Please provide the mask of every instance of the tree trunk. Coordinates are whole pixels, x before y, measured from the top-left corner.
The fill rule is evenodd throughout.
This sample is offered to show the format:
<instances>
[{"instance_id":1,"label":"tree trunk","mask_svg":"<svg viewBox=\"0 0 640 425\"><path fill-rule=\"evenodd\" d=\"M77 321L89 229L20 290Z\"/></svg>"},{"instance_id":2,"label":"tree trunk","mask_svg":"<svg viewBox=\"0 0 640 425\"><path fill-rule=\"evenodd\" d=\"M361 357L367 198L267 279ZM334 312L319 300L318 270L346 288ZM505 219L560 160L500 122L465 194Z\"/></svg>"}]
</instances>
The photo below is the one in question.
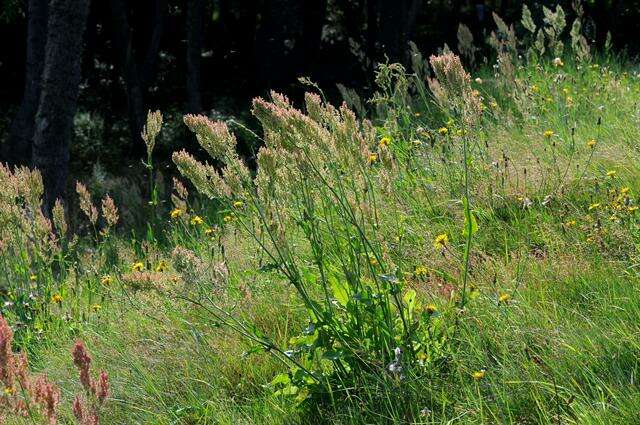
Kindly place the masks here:
<instances>
[{"instance_id":1,"label":"tree trunk","mask_svg":"<svg viewBox=\"0 0 640 425\"><path fill-rule=\"evenodd\" d=\"M28 14L27 45L25 71L25 78L23 99L17 114L12 123L9 139L3 153L4 159L11 165L31 165L32 159L32 147L36 114L40 97L42 72L44 67L45 51L47 32L47 0L28 0Z\"/></svg>"},{"instance_id":2,"label":"tree trunk","mask_svg":"<svg viewBox=\"0 0 640 425\"><path fill-rule=\"evenodd\" d=\"M187 48L186 56L187 68L187 78L186 82L187 100L187 112L192 113L197 113L202 110L201 89L201 56L203 41L203 19L204 7L203 0L188 0L186 12Z\"/></svg>"},{"instance_id":3,"label":"tree trunk","mask_svg":"<svg viewBox=\"0 0 640 425\"><path fill-rule=\"evenodd\" d=\"M125 85L129 118L129 124L132 137L131 155L135 155L143 153L143 145L140 140L140 136L145 120L145 114L143 98L143 90L140 81L132 42L131 31L129 24L126 4L124 0L111 0L112 28L114 47L118 56Z\"/></svg>"},{"instance_id":4,"label":"tree trunk","mask_svg":"<svg viewBox=\"0 0 640 425\"><path fill-rule=\"evenodd\" d=\"M167 0L154 0L153 19L153 27L145 59L141 69L140 80L144 91L154 82L155 76L155 68L162 37L164 32L165 20L167 9Z\"/></svg>"},{"instance_id":5,"label":"tree trunk","mask_svg":"<svg viewBox=\"0 0 640 425\"><path fill-rule=\"evenodd\" d=\"M33 159L35 167L41 171L44 185L44 199L43 208L46 213L50 212L56 199L64 199L68 170L69 146L81 76L81 60L83 44L83 37L88 11L89 0L52 0L49 6L49 16L41 95L36 120L33 147Z\"/></svg>"}]
</instances>

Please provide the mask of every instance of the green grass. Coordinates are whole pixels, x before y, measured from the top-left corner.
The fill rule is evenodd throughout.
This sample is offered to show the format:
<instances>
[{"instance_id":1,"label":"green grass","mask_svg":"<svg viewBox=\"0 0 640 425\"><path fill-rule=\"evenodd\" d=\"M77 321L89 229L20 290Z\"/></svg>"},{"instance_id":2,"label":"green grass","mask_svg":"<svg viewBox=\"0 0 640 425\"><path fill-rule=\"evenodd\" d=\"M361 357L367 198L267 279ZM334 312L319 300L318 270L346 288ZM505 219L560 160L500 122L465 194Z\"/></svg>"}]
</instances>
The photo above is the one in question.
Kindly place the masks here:
<instances>
[{"instance_id":1,"label":"green grass","mask_svg":"<svg viewBox=\"0 0 640 425\"><path fill-rule=\"evenodd\" d=\"M85 339L96 368L108 371L113 392L102 415L102 423L248 423L541 423L632 424L640 407L638 378L640 353L640 281L637 269L639 234L637 212L629 211L639 192L640 82L634 64L610 57L598 66L567 64L559 70L548 63L525 65L507 87L487 69L478 71L484 82L473 85L482 92L487 109L478 123L462 127L468 134L456 137L459 118L448 124L449 134L442 136L436 131L448 123L447 112L402 93L388 93L386 111L375 120L376 141L389 134L394 168L386 169L381 162L365 169L376 203L377 225L361 224L384 265L398 270L401 297L414 290L421 307L434 303L440 314L427 319L426 367L408 366L403 380L390 376L387 367L392 358L369 359L359 374L337 374L330 394L319 391L305 400L275 395L271 380L292 368L230 328L213 306L219 306L248 327L246 332L286 351L309 323L310 313L288 279L260 246L269 230L253 241L240 223L260 224L252 218L223 221L230 211L202 200L204 225L191 225L188 218L169 220L166 210L153 229L154 237L133 238L123 229L97 243L86 238L63 254L62 272L43 260L39 263L47 283L32 323L17 334L21 346L29 350L33 370L45 371L62 388L63 416L70 418L70 400L80 388L69 352L75 338ZM322 196L317 197L318 235L328 259L319 262L292 212L288 236L296 266L315 276L321 263L341 278L339 253L350 252L344 240L329 248L331 236L354 230L333 206ZM469 289L462 304L464 234L462 136L469 141L469 200L479 230L473 235L469 261ZM35 268L27 253L4 266L16 280ZM129 276L132 262L141 261L151 271L163 259L169 270L150 274L149 281ZM451 241L443 252L433 247L434 236L445 232ZM323 287L307 282L310 298L324 300ZM629 205L615 201L622 187L628 187ZM65 297L61 305L48 301L58 291ZM213 236L204 233L206 226L221 223ZM5 307L4 314L15 322L20 315ZM108 286L98 283L106 273L115 279ZM299 357L315 368L329 366ZM283 192L284 203L297 201ZM334 286L329 298L341 298ZM597 143L593 149L586 144L592 137ZM192 258L174 249L188 249ZM426 273L413 273L419 267L426 267Z\"/></svg>"}]
</instances>

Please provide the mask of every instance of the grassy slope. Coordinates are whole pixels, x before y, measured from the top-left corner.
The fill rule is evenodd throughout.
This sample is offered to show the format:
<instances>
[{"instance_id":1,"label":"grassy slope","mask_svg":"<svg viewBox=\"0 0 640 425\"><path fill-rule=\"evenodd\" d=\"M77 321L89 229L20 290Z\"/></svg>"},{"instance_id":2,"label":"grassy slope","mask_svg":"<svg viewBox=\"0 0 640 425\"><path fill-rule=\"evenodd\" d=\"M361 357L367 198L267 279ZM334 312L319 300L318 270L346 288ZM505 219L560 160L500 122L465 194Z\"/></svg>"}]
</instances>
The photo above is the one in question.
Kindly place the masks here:
<instances>
[{"instance_id":1,"label":"grassy slope","mask_svg":"<svg viewBox=\"0 0 640 425\"><path fill-rule=\"evenodd\" d=\"M640 190L638 151L640 80L618 69L611 72L596 68L577 70L568 66L566 79L556 82L557 69L532 67L521 70L522 115L515 114L490 75L485 73L481 91L495 94L498 105L489 112L492 116L470 138L489 147L476 157L473 176L474 204L481 227L474 242L472 262L473 299L461 322L457 348L445 373L409 385L419 406L427 407L431 413L415 419L427 423L622 423L633 423L640 406L637 378L640 354L640 286L634 265L637 255L631 218L609 222L609 211L588 208L593 203L607 204L607 190L628 185L633 198ZM316 421L320 416L304 417L285 401L272 398L262 387L283 367L267 355L242 356L248 345L241 337L218 326L207 314L171 296L170 287L166 292L118 290L82 331L97 364L110 372L114 397L103 423L284 423ZM446 309L446 281L435 270L457 276L459 265L452 255L441 255L432 248L433 236L444 231L451 236L451 252L460 252L462 243L459 205L454 202L455 164L437 168L430 188L398 200L384 221L391 236L401 227L405 240L400 253L406 269L424 265L433 272L410 281L422 297ZM244 314L256 319L262 330L283 344L305 323L299 308L281 279L269 272L256 271L259 260L254 248L231 233L225 236L232 286ZM38 345L36 367L48 370L54 380L63 384L66 399L78 386L66 351L75 335L65 330L49 337L50 345ZM325 420L357 423L359 413L384 423L384 406L377 412L360 412L354 406L325 407ZM559 148L553 152L542 132L552 129ZM207 245L194 243L191 248L207 259ZM416 116L414 125L441 126ZM575 125L575 154L567 149ZM595 151L585 145L589 138L598 139ZM474 380L471 373L486 369L483 379ZM530 198L534 205L524 210L522 198ZM498 303L500 294L510 294L509 302ZM546 206L541 203L550 192L555 194ZM589 164L582 180L575 182L585 165ZM504 169L503 154L510 158L510 166ZM172 246L156 248L167 255ZM616 177L606 177L607 170L616 170ZM573 106L567 107L567 96L572 97Z\"/></svg>"}]
</instances>

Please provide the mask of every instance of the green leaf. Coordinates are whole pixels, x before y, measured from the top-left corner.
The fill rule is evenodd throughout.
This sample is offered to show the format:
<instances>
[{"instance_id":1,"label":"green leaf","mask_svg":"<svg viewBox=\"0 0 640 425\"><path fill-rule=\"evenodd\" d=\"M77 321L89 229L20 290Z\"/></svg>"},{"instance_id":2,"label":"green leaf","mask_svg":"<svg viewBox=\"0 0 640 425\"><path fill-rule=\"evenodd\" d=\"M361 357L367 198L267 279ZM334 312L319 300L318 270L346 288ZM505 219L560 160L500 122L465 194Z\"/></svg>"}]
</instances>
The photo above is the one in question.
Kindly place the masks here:
<instances>
[{"instance_id":1,"label":"green leaf","mask_svg":"<svg viewBox=\"0 0 640 425\"><path fill-rule=\"evenodd\" d=\"M406 305L409 313L410 315L412 313L415 307L416 297L416 291L412 289L409 289L405 294L403 297L403 301Z\"/></svg>"},{"instance_id":2,"label":"green leaf","mask_svg":"<svg viewBox=\"0 0 640 425\"><path fill-rule=\"evenodd\" d=\"M474 212L469 209L469 205L466 197L463 201L463 203L465 214L465 220L463 232L463 236L465 237L469 236L469 230L472 237L478 230L478 226L476 218Z\"/></svg>"},{"instance_id":3,"label":"green leaf","mask_svg":"<svg viewBox=\"0 0 640 425\"><path fill-rule=\"evenodd\" d=\"M330 286L332 291L335 298L341 305L346 307L349 301L349 295L347 287L340 280L333 276L329 278L330 282Z\"/></svg>"}]
</instances>

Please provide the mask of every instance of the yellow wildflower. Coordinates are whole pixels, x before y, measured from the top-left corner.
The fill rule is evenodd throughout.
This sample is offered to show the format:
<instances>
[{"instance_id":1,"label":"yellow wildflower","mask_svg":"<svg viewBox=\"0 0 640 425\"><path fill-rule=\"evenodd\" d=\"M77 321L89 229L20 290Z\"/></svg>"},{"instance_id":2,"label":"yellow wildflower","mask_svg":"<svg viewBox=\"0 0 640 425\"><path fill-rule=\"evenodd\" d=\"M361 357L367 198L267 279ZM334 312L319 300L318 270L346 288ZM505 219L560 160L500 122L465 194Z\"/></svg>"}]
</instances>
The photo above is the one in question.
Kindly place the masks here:
<instances>
[{"instance_id":1,"label":"yellow wildflower","mask_svg":"<svg viewBox=\"0 0 640 425\"><path fill-rule=\"evenodd\" d=\"M377 259L378 258L372 257L369 258L369 263L373 266L377 266L379 263Z\"/></svg>"},{"instance_id":2,"label":"yellow wildflower","mask_svg":"<svg viewBox=\"0 0 640 425\"><path fill-rule=\"evenodd\" d=\"M388 147L391 143L391 138L386 136L382 138L379 143L380 147Z\"/></svg>"},{"instance_id":3,"label":"yellow wildflower","mask_svg":"<svg viewBox=\"0 0 640 425\"><path fill-rule=\"evenodd\" d=\"M181 209L175 208L170 213L170 217L173 219L180 217L182 214L183 213Z\"/></svg>"},{"instance_id":4,"label":"yellow wildflower","mask_svg":"<svg viewBox=\"0 0 640 425\"><path fill-rule=\"evenodd\" d=\"M101 279L101 284L105 285L109 285L113 282L113 278L109 275L103 275Z\"/></svg>"},{"instance_id":5,"label":"yellow wildflower","mask_svg":"<svg viewBox=\"0 0 640 425\"><path fill-rule=\"evenodd\" d=\"M378 159L378 155L375 153L371 153L369 156L368 160L370 164L376 163Z\"/></svg>"},{"instance_id":6,"label":"yellow wildflower","mask_svg":"<svg viewBox=\"0 0 640 425\"><path fill-rule=\"evenodd\" d=\"M628 187L623 187L620 189L620 193L624 195L625 195L629 194L630 190L630 188Z\"/></svg>"},{"instance_id":7,"label":"yellow wildflower","mask_svg":"<svg viewBox=\"0 0 640 425\"><path fill-rule=\"evenodd\" d=\"M601 204L599 203L594 203L592 204L588 207L588 209L589 211L599 208Z\"/></svg>"},{"instance_id":8,"label":"yellow wildflower","mask_svg":"<svg viewBox=\"0 0 640 425\"><path fill-rule=\"evenodd\" d=\"M493 109L496 109L498 107L498 103L496 101L492 101L491 100L490 105Z\"/></svg>"},{"instance_id":9,"label":"yellow wildflower","mask_svg":"<svg viewBox=\"0 0 640 425\"><path fill-rule=\"evenodd\" d=\"M167 262L164 260L160 260L155 269L156 272L164 272L167 270L168 266Z\"/></svg>"},{"instance_id":10,"label":"yellow wildflower","mask_svg":"<svg viewBox=\"0 0 640 425\"><path fill-rule=\"evenodd\" d=\"M439 134L440 134L444 136L444 135L448 134L448 130L449 131L447 127L442 127L438 129Z\"/></svg>"},{"instance_id":11,"label":"yellow wildflower","mask_svg":"<svg viewBox=\"0 0 640 425\"><path fill-rule=\"evenodd\" d=\"M37 279L37 275L33 274L32 273L29 277L29 279L31 282L35 282Z\"/></svg>"},{"instance_id":12,"label":"yellow wildflower","mask_svg":"<svg viewBox=\"0 0 640 425\"><path fill-rule=\"evenodd\" d=\"M190 221L190 224L196 226L202 225L204 222L204 221L200 216L196 215L192 217Z\"/></svg>"},{"instance_id":13,"label":"yellow wildflower","mask_svg":"<svg viewBox=\"0 0 640 425\"><path fill-rule=\"evenodd\" d=\"M436 249L442 249L448 244L449 240L448 235L446 234L440 234L436 236L436 237L433 244Z\"/></svg>"},{"instance_id":14,"label":"yellow wildflower","mask_svg":"<svg viewBox=\"0 0 640 425\"><path fill-rule=\"evenodd\" d=\"M94 312L98 312L102 307L101 305L97 304L93 304L91 307L91 308Z\"/></svg>"},{"instance_id":15,"label":"yellow wildflower","mask_svg":"<svg viewBox=\"0 0 640 425\"><path fill-rule=\"evenodd\" d=\"M238 200L233 203L233 207L238 209L243 207L244 206L244 202Z\"/></svg>"},{"instance_id":16,"label":"yellow wildflower","mask_svg":"<svg viewBox=\"0 0 640 425\"><path fill-rule=\"evenodd\" d=\"M229 222L233 220L233 216L231 215L228 215L224 216L223 220L228 223Z\"/></svg>"},{"instance_id":17,"label":"yellow wildflower","mask_svg":"<svg viewBox=\"0 0 640 425\"><path fill-rule=\"evenodd\" d=\"M627 208L628 212L633 212L637 211L639 207L637 206L631 206Z\"/></svg>"},{"instance_id":18,"label":"yellow wildflower","mask_svg":"<svg viewBox=\"0 0 640 425\"><path fill-rule=\"evenodd\" d=\"M614 170L609 170L611 171L607 171L606 176L611 178L615 177L616 173L616 171Z\"/></svg>"},{"instance_id":19,"label":"yellow wildflower","mask_svg":"<svg viewBox=\"0 0 640 425\"><path fill-rule=\"evenodd\" d=\"M54 303L60 304L63 300L63 297L58 293L57 293L53 295L51 301Z\"/></svg>"},{"instance_id":20,"label":"yellow wildflower","mask_svg":"<svg viewBox=\"0 0 640 425\"><path fill-rule=\"evenodd\" d=\"M480 380L485 377L486 372L484 369L480 369L482 370L474 372L472 374L473 379L476 380Z\"/></svg>"},{"instance_id":21,"label":"yellow wildflower","mask_svg":"<svg viewBox=\"0 0 640 425\"><path fill-rule=\"evenodd\" d=\"M509 301L511 297L509 294L505 293L504 293L500 295L498 301L501 303L505 303Z\"/></svg>"},{"instance_id":22,"label":"yellow wildflower","mask_svg":"<svg viewBox=\"0 0 640 425\"><path fill-rule=\"evenodd\" d=\"M587 142L587 146L592 149L596 146L597 143L595 139L589 139Z\"/></svg>"},{"instance_id":23,"label":"yellow wildflower","mask_svg":"<svg viewBox=\"0 0 640 425\"><path fill-rule=\"evenodd\" d=\"M132 270L136 272L141 272L143 269L144 271L144 264L141 262L136 262L132 264Z\"/></svg>"},{"instance_id":24,"label":"yellow wildflower","mask_svg":"<svg viewBox=\"0 0 640 425\"><path fill-rule=\"evenodd\" d=\"M437 307L433 304L429 304L425 307L425 311L430 314L432 314L436 312L437 311Z\"/></svg>"},{"instance_id":25,"label":"yellow wildflower","mask_svg":"<svg viewBox=\"0 0 640 425\"><path fill-rule=\"evenodd\" d=\"M551 138L554 134L555 133L551 130L546 130L543 134L545 138Z\"/></svg>"},{"instance_id":26,"label":"yellow wildflower","mask_svg":"<svg viewBox=\"0 0 640 425\"><path fill-rule=\"evenodd\" d=\"M539 87L535 84L531 86L531 91L534 93L538 93L539 91Z\"/></svg>"},{"instance_id":27,"label":"yellow wildflower","mask_svg":"<svg viewBox=\"0 0 640 425\"><path fill-rule=\"evenodd\" d=\"M576 220L570 220L565 223L565 225L568 227L573 227L577 225Z\"/></svg>"},{"instance_id":28,"label":"yellow wildflower","mask_svg":"<svg viewBox=\"0 0 640 425\"><path fill-rule=\"evenodd\" d=\"M206 229L204 233L205 233L206 236L211 236L215 233L215 229L211 228L207 228L209 229Z\"/></svg>"},{"instance_id":29,"label":"yellow wildflower","mask_svg":"<svg viewBox=\"0 0 640 425\"><path fill-rule=\"evenodd\" d=\"M8 386L4 388L3 393L8 396L10 396L14 394L15 393L15 389L12 387Z\"/></svg>"},{"instance_id":30,"label":"yellow wildflower","mask_svg":"<svg viewBox=\"0 0 640 425\"><path fill-rule=\"evenodd\" d=\"M427 268L423 266L418 266L420 267L416 267L414 271L414 275L417 277L423 277L427 275L428 274L428 270Z\"/></svg>"}]
</instances>

